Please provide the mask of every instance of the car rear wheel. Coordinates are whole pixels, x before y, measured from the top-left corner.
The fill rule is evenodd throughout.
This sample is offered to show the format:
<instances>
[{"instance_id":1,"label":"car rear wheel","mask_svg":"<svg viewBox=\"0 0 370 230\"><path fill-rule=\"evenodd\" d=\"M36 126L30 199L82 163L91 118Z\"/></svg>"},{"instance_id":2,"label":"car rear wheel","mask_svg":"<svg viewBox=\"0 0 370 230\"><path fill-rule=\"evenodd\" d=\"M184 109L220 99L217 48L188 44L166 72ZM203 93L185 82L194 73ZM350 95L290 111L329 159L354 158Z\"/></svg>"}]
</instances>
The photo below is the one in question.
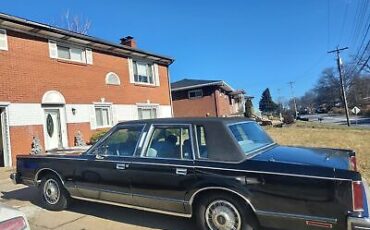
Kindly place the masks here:
<instances>
[{"instance_id":1,"label":"car rear wheel","mask_svg":"<svg viewBox=\"0 0 370 230\"><path fill-rule=\"evenodd\" d=\"M257 225L253 215L248 209L245 205L245 203L238 200L233 197L226 194L214 195L202 198L197 208L197 224L199 229L206 230L257 230Z\"/></svg>"},{"instance_id":2,"label":"car rear wheel","mask_svg":"<svg viewBox=\"0 0 370 230\"><path fill-rule=\"evenodd\" d=\"M70 197L67 190L64 187L62 183L58 177L54 175L50 174L47 175L43 177L39 188L40 190L41 199L42 205L43 207L49 210L58 211L63 210L67 208L70 200Z\"/></svg>"}]
</instances>

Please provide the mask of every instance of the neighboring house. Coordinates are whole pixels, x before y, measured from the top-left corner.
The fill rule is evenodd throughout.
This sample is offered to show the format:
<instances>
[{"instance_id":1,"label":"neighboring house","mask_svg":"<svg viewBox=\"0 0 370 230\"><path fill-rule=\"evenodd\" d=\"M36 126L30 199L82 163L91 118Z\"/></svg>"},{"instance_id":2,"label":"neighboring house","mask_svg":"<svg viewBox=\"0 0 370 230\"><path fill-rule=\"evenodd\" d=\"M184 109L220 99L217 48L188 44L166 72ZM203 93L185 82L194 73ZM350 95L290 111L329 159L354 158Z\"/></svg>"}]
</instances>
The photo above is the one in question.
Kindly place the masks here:
<instances>
[{"instance_id":1,"label":"neighboring house","mask_svg":"<svg viewBox=\"0 0 370 230\"><path fill-rule=\"evenodd\" d=\"M235 90L223 80L208 80L184 79L171 84L172 99L174 115L176 117L200 117L213 116L217 117L232 116L243 116L245 109L245 92L242 90Z\"/></svg>"},{"instance_id":2,"label":"neighboring house","mask_svg":"<svg viewBox=\"0 0 370 230\"><path fill-rule=\"evenodd\" d=\"M132 37L122 38L120 44L113 43L92 37L7 15L0 13L0 111L1 117L0 128L1 132L0 151L3 155L0 165L15 165L15 156L20 153L30 153L33 138L35 144L39 143L43 150L74 146L77 133L81 133L86 142L97 129L111 127L119 121L172 116L169 82L168 66L174 61L170 58L137 49L136 44Z\"/></svg>"}]
</instances>

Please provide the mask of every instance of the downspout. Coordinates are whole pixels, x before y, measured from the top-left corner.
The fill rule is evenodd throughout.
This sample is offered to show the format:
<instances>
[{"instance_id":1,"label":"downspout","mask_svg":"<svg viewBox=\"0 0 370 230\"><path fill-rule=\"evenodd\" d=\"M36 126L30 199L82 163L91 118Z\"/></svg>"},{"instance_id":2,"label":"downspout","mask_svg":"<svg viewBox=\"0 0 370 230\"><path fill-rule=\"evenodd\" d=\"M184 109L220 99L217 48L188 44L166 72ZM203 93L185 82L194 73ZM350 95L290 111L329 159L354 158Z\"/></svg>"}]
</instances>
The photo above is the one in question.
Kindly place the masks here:
<instances>
[{"instance_id":1,"label":"downspout","mask_svg":"<svg viewBox=\"0 0 370 230\"><path fill-rule=\"evenodd\" d=\"M174 117L173 107L172 96L172 92L170 80L170 75L169 66L167 66L167 79L169 91L170 104L171 110L171 117Z\"/></svg>"},{"instance_id":2,"label":"downspout","mask_svg":"<svg viewBox=\"0 0 370 230\"><path fill-rule=\"evenodd\" d=\"M215 107L216 117L220 116L219 115L218 109L218 105L217 101L216 92L218 92L218 90L216 89L213 94L214 94Z\"/></svg>"}]
</instances>

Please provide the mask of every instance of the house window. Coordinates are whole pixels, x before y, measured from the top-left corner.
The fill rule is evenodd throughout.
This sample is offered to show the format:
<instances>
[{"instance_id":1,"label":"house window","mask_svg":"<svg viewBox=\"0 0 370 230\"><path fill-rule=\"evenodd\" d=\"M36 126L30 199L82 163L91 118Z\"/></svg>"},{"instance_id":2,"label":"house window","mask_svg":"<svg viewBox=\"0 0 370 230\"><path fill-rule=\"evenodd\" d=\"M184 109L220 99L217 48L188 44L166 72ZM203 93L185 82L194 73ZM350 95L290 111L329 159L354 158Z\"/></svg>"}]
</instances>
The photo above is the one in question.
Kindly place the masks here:
<instances>
[{"instance_id":1,"label":"house window","mask_svg":"<svg viewBox=\"0 0 370 230\"><path fill-rule=\"evenodd\" d=\"M134 76L134 80L136 83L153 84L154 84L153 69L153 65L151 64L145 63L143 62L133 61L133 68Z\"/></svg>"},{"instance_id":2,"label":"house window","mask_svg":"<svg viewBox=\"0 0 370 230\"><path fill-rule=\"evenodd\" d=\"M142 107L138 107L138 118L141 119L150 119L157 118L157 107L149 106L140 106Z\"/></svg>"},{"instance_id":3,"label":"house window","mask_svg":"<svg viewBox=\"0 0 370 230\"><path fill-rule=\"evenodd\" d=\"M66 60L83 63L88 64L92 64L92 50L87 48L80 48L65 44L61 44L51 40L49 40L49 53L51 58Z\"/></svg>"},{"instance_id":4,"label":"house window","mask_svg":"<svg viewBox=\"0 0 370 230\"><path fill-rule=\"evenodd\" d=\"M63 59L80 62L85 62L84 59L85 51L81 49L77 48L73 48L65 46L57 45L57 48L58 58Z\"/></svg>"},{"instance_id":5,"label":"house window","mask_svg":"<svg viewBox=\"0 0 370 230\"><path fill-rule=\"evenodd\" d=\"M203 91L202 89L198 89L196 90L192 90L188 91L188 98L191 99L195 99L203 97Z\"/></svg>"},{"instance_id":6,"label":"house window","mask_svg":"<svg viewBox=\"0 0 370 230\"><path fill-rule=\"evenodd\" d=\"M8 48L7 35L6 30L2 29L0 29L0 50L8 50Z\"/></svg>"},{"instance_id":7,"label":"house window","mask_svg":"<svg viewBox=\"0 0 370 230\"><path fill-rule=\"evenodd\" d=\"M111 110L110 106L95 106L95 107L96 127L99 128L108 127L112 126L111 111Z\"/></svg>"},{"instance_id":8,"label":"house window","mask_svg":"<svg viewBox=\"0 0 370 230\"><path fill-rule=\"evenodd\" d=\"M105 80L106 84L113 85L120 85L120 79L118 75L112 72L111 72L106 75L106 79Z\"/></svg>"}]
</instances>

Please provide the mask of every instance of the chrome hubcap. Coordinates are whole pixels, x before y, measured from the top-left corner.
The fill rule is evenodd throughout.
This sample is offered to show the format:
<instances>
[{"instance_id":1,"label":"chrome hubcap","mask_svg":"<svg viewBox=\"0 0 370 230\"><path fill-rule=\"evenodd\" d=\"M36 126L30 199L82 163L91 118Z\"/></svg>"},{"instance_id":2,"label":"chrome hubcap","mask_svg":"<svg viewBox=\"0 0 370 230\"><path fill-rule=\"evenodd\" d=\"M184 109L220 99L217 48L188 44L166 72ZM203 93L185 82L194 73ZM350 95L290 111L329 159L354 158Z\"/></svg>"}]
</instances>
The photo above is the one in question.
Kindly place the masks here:
<instances>
[{"instance_id":1,"label":"chrome hubcap","mask_svg":"<svg viewBox=\"0 0 370 230\"><path fill-rule=\"evenodd\" d=\"M223 200L216 200L209 204L206 210L205 215L207 224L209 229L212 230L240 230L241 228L241 220L239 212L234 205L227 201Z\"/></svg>"},{"instance_id":2,"label":"chrome hubcap","mask_svg":"<svg viewBox=\"0 0 370 230\"><path fill-rule=\"evenodd\" d=\"M55 204L58 202L60 195L59 187L57 182L53 179L49 179L44 183L43 193L45 200L50 204Z\"/></svg>"}]
</instances>

